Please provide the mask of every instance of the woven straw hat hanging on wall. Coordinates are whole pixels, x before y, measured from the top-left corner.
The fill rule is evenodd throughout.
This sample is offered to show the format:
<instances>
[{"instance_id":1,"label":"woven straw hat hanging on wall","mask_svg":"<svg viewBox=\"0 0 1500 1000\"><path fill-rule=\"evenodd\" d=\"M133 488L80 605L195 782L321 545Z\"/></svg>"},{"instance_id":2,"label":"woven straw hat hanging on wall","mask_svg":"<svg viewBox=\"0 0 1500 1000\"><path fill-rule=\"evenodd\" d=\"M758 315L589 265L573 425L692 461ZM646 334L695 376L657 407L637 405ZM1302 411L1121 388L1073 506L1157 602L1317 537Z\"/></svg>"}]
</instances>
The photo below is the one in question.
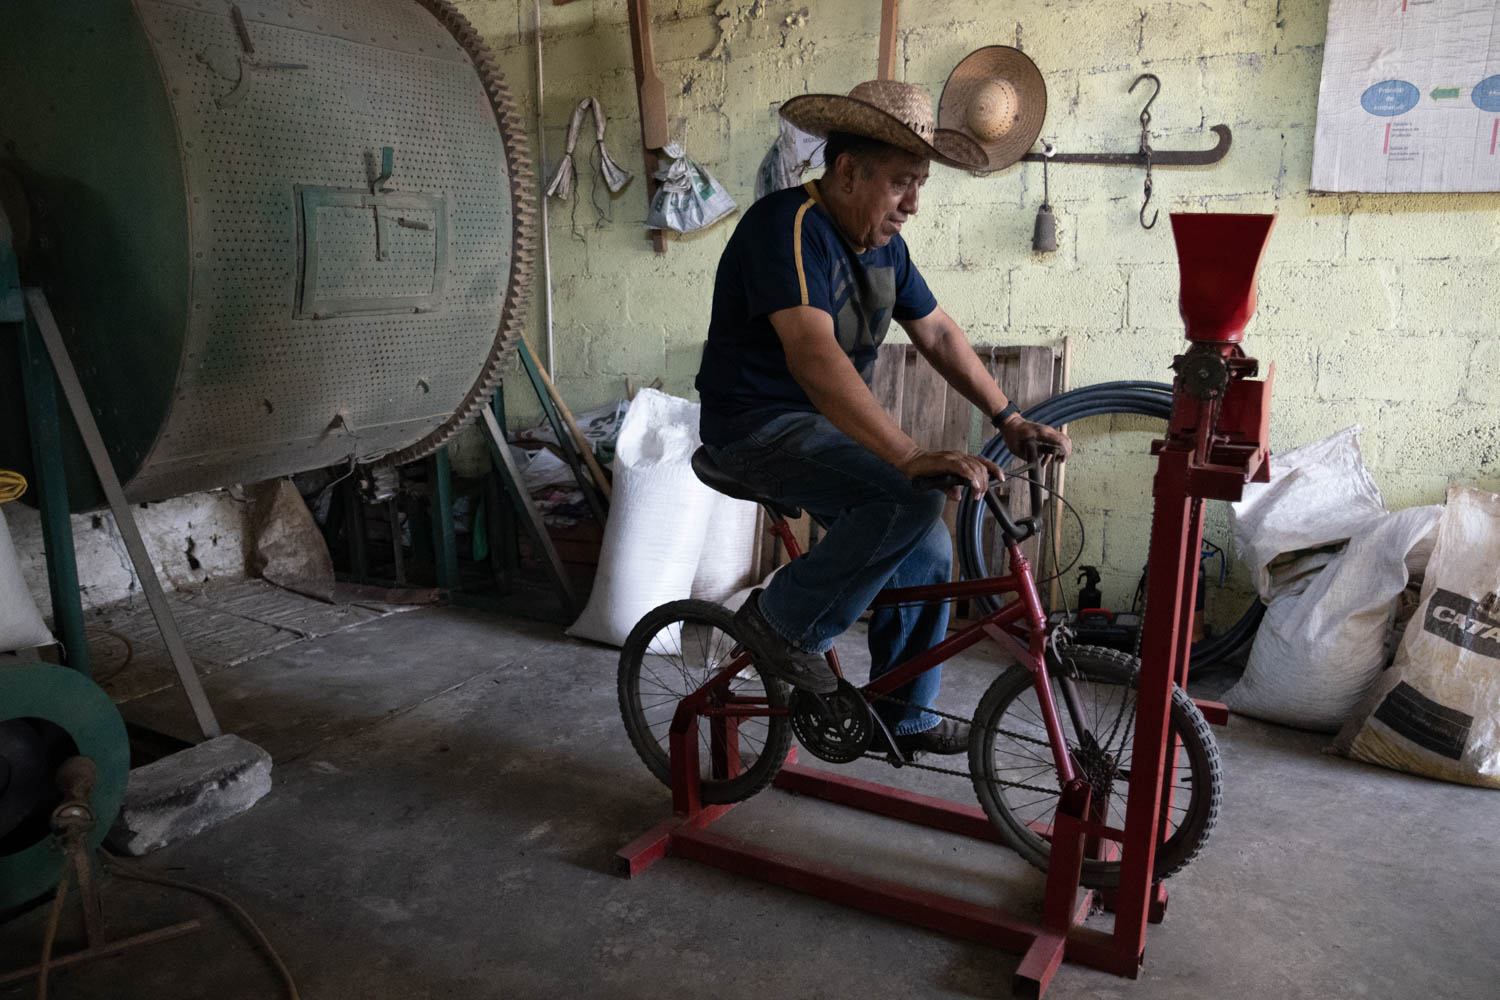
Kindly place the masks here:
<instances>
[{"instance_id":1,"label":"woven straw hat hanging on wall","mask_svg":"<svg viewBox=\"0 0 1500 1000\"><path fill-rule=\"evenodd\" d=\"M830 131L844 132L880 141L945 165L970 170L984 170L990 166L984 151L972 138L958 131L936 127L931 96L919 87L899 81L877 80L859 84L847 95L813 94L794 97L781 106L781 115L799 128L814 135L826 137Z\"/></svg>"},{"instance_id":2,"label":"woven straw hat hanging on wall","mask_svg":"<svg viewBox=\"0 0 1500 1000\"><path fill-rule=\"evenodd\" d=\"M945 84L939 104L938 125L943 129L959 131L979 144L988 157L987 171L1000 170L1013 164L1032 147L1042 130L1047 104L1045 83L1036 65L1021 51L1012 47L995 45L978 49L968 55L954 68Z\"/></svg>"}]
</instances>

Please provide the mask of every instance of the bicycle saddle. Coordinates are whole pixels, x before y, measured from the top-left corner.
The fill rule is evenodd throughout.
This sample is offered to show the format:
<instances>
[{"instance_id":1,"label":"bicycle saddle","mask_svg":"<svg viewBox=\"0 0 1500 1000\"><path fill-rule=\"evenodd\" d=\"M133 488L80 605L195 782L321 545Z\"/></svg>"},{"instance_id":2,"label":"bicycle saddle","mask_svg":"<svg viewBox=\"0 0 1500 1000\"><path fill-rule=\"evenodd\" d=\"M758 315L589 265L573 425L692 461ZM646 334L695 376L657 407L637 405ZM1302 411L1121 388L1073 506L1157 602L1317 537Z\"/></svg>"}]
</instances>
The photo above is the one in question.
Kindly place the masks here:
<instances>
[{"instance_id":1,"label":"bicycle saddle","mask_svg":"<svg viewBox=\"0 0 1500 1000\"><path fill-rule=\"evenodd\" d=\"M754 502L766 508L775 514L789 520L795 520L801 516L801 509L757 492L727 474L715 464L705 447L701 446L691 456L691 466L696 476L710 488L734 498Z\"/></svg>"}]
</instances>

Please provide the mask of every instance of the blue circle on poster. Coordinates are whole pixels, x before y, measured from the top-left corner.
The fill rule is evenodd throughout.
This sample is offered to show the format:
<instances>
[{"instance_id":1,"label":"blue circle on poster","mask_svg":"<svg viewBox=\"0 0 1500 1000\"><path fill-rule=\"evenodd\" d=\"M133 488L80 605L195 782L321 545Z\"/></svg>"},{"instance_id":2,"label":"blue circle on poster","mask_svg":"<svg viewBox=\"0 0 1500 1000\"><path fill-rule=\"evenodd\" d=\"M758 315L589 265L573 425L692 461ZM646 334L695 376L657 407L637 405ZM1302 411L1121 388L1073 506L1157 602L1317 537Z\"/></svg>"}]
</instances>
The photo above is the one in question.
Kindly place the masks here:
<instances>
[{"instance_id":1,"label":"blue circle on poster","mask_svg":"<svg viewBox=\"0 0 1500 1000\"><path fill-rule=\"evenodd\" d=\"M1483 80L1473 88L1471 98L1476 107L1487 112L1500 112L1500 75L1493 75Z\"/></svg>"},{"instance_id":2,"label":"blue circle on poster","mask_svg":"<svg viewBox=\"0 0 1500 1000\"><path fill-rule=\"evenodd\" d=\"M1400 80L1388 80L1369 86L1361 97L1361 104L1365 111L1377 116L1390 117L1401 115L1414 108L1420 100L1420 91L1414 84Z\"/></svg>"}]
</instances>

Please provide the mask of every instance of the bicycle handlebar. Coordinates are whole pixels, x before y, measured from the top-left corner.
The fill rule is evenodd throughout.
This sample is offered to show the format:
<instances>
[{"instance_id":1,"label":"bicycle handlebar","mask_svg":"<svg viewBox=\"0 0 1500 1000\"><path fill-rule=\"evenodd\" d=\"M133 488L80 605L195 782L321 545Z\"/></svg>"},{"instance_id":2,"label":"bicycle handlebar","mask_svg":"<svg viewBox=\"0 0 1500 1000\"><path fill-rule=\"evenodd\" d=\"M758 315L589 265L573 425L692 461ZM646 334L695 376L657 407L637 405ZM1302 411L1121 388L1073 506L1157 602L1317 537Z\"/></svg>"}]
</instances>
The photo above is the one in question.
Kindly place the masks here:
<instances>
[{"instance_id":1,"label":"bicycle handlebar","mask_svg":"<svg viewBox=\"0 0 1500 1000\"><path fill-rule=\"evenodd\" d=\"M953 473L940 473L915 477L911 479L911 485L916 491L937 490L945 490L955 487L971 487L970 480L963 476Z\"/></svg>"},{"instance_id":2,"label":"bicycle handlebar","mask_svg":"<svg viewBox=\"0 0 1500 1000\"><path fill-rule=\"evenodd\" d=\"M982 496L985 503L999 523L1005 535L1013 542L1020 543L1035 535L1040 530L1043 486L1038 474L1029 478L1030 513L1018 521L1012 519L1008 511L987 487ZM953 487L971 487L968 479L952 472L914 477L911 482L915 490L946 490ZM1037 441L1033 439L1023 443L1024 457L1034 473L1040 473L1039 457L1042 449ZM1048 449L1049 453L1055 453L1055 449Z\"/></svg>"}]
</instances>

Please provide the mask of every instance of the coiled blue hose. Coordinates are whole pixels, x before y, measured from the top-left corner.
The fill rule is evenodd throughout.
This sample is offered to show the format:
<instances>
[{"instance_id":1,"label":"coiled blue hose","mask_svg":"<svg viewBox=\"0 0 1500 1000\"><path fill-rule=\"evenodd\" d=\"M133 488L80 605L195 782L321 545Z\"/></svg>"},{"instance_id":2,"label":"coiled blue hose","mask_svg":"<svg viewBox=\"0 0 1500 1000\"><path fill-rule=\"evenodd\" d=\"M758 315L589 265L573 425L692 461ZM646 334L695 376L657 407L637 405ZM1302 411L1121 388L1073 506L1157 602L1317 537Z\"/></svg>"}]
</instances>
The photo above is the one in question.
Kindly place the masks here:
<instances>
[{"instance_id":1,"label":"coiled blue hose","mask_svg":"<svg viewBox=\"0 0 1500 1000\"><path fill-rule=\"evenodd\" d=\"M1112 414L1137 415L1169 420L1172 403L1171 384L1146 381L1115 381L1086 386L1056 395L1024 411L1025 419L1059 428L1064 424L1094 416ZM961 570L966 579L978 579L988 575L983 547L984 506L966 494L957 510L958 555ZM1265 611L1265 605L1257 598L1234 625L1219 635L1206 638L1192 645L1190 666L1201 668L1228 657L1252 638ZM1003 468L1015 458L999 434L985 444L981 454ZM994 609L996 598L980 598Z\"/></svg>"}]
</instances>

